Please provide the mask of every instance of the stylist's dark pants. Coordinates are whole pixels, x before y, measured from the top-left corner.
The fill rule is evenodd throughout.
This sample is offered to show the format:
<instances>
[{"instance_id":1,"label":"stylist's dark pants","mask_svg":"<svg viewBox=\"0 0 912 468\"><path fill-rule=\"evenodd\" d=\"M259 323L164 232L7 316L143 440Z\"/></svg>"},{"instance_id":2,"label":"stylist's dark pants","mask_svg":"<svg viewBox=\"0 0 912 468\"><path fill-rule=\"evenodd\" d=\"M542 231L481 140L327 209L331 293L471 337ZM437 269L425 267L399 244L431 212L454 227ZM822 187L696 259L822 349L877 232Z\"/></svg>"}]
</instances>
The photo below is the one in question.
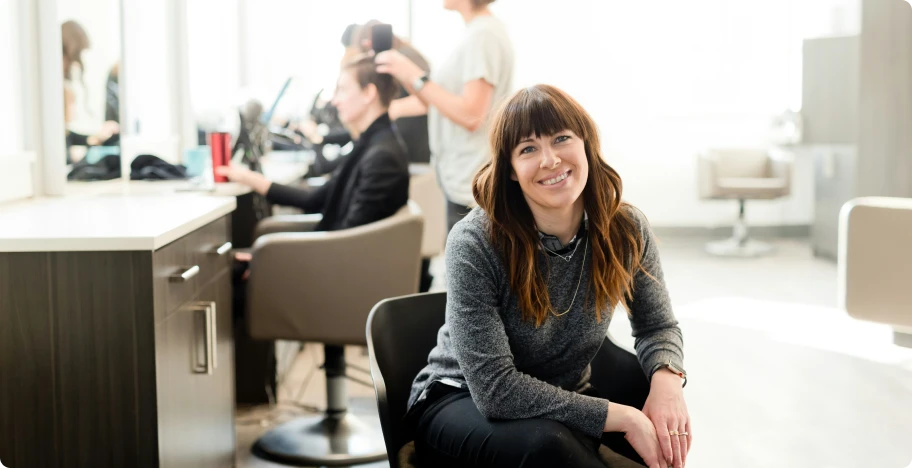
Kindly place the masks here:
<instances>
[{"instance_id":1,"label":"stylist's dark pants","mask_svg":"<svg viewBox=\"0 0 912 468\"><path fill-rule=\"evenodd\" d=\"M544 468L562 467L607 468L598 455L599 444L604 444L614 451L639 463L644 463L620 433L605 433L601 440L570 429L558 422L546 419L490 420L481 415L468 391L451 391L428 403L418 418L415 444L419 462L423 466L447 468L454 467Z\"/></svg>"},{"instance_id":2,"label":"stylist's dark pants","mask_svg":"<svg viewBox=\"0 0 912 468\"><path fill-rule=\"evenodd\" d=\"M448 226L447 233L450 232L455 224L466 216L472 209L472 208L459 204L447 200L447 220Z\"/></svg>"}]
</instances>

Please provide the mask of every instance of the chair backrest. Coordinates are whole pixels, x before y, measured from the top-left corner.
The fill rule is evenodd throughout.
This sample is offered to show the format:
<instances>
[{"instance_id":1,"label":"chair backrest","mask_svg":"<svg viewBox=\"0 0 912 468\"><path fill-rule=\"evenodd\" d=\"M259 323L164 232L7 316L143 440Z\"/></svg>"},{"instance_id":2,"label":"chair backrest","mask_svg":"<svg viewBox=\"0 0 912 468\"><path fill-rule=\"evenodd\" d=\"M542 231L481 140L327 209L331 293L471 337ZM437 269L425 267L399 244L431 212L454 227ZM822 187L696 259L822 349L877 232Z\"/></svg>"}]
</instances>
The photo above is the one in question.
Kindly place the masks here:
<instances>
[{"instance_id":1,"label":"chair backrest","mask_svg":"<svg viewBox=\"0 0 912 468\"><path fill-rule=\"evenodd\" d=\"M762 178L770 176L770 158L767 151L763 149L712 149L707 151L708 157L715 162L715 172L718 178Z\"/></svg>"},{"instance_id":2,"label":"chair backrest","mask_svg":"<svg viewBox=\"0 0 912 468\"><path fill-rule=\"evenodd\" d=\"M446 200L437 180L435 171L429 165L419 164L410 164L410 170L411 174L409 190L409 198L419 205L425 220L422 244L422 258L431 258L443 252L447 235L446 229Z\"/></svg>"},{"instance_id":3,"label":"chair backrest","mask_svg":"<svg viewBox=\"0 0 912 468\"><path fill-rule=\"evenodd\" d=\"M841 210L838 238L838 283L840 304L853 318L887 324L906 329L912 329L912 309L909 305L912 300L912 244L909 234L912 230L912 198L862 197L847 202Z\"/></svg>"},{"instance_id":4,"label":"chair backrest","mask_svg":"<svg viewBox=\"0 0 912 468\"><path fill-rule=\"evenodd\" d=\"M368 311L381 299L418 292L420 262L420 243L423 227L423 219L417 204L411 202L391 217L365 225L333 232L276 233L262 236L254 243L254 255L248 287L249 333L255 338L321 342L334 345L365 344L364 326Z\"/></svg>"},{"instance_id":5,"label":"chair backrest","mask_svg":"<svg viewBox=\"0 0 912 468\"><path fill-rule=\"evenodd\" d=\"M368 318L366 331L372 377L377 398L382 429L391 466L398 466L398 451L413 438L410 430L403 420L413 380L419 371L427 364L428 354L436 346L438 332L445 322L446 292L411 295L383 300L374 307Z\"/></svg>"}]
</instances>

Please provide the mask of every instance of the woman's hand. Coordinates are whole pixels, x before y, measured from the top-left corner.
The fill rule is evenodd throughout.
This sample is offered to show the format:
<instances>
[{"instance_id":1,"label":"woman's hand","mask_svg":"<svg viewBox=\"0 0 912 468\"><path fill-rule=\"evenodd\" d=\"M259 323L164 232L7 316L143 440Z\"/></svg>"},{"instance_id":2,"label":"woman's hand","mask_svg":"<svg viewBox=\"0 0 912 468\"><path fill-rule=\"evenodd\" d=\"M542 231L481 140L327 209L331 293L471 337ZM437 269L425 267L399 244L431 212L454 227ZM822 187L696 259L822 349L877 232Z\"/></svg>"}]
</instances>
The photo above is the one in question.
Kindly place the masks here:
<instances>
[{"instance_id":1,"label":"woman's hand","mask_svg":"<svg viewBox=\"0 0 912 468\"><path fill-rule=\"evenodd\" d=\"M649 395L644 406L643 413L650 419L654 426L662 452L667 463L675 468L683 468L686 462L686 458L692 443L692 434L689 414L683 397L682 382L680 377L667 369L660 369L653 376ZM683 435L670 435L675 431Z\"/></svg>"},{"instance_id":2,"label":"woman's hand","mask_svg":"<svg viewBox=\"0 0 912 468\"><path fill-rule=\"evenodd\" d=\"M112 121L105 121L97 133L88 137L86 142L91 146L98 146L103 144L113 136L119 132L119 123Z\"/></svg>"},{"instance_id":3,"label":"woman's hand","mask_svg":"<svg viewBox=\"0 0 912 468\"><path fill-rule=\"evenodd\" d=\"M240 166L220 166L215 169L216 174L227 177L230 181L239 183L250 187L258 193L264 195L270 190L271 182L262 175Z\"/></svg>"},{"instance_id":4,"label":"woman's hand","mask_svg":"<svg viewBox=\"0 0 912 468\"><path fill-rule=\"evenodd\" d=\"M411 91L412 83L426 73L417 65L398 51L396 50L388 50L375 55L376 69L378 73L383 73L390 74Z\"/></svg>"},{"instance_id":5,"label":"woman's hand","mask_svg":"<svg viewBox=\"0 0 912 468\"><path fill-rule=\"evenodd\" d=\"M604 428L604 432L623 432L626 439L643 460L649 468L665 468L664 458L659 445L654 424L640 411L633 407L609 402L608 417Z\"/></svg>"}]
</instances>

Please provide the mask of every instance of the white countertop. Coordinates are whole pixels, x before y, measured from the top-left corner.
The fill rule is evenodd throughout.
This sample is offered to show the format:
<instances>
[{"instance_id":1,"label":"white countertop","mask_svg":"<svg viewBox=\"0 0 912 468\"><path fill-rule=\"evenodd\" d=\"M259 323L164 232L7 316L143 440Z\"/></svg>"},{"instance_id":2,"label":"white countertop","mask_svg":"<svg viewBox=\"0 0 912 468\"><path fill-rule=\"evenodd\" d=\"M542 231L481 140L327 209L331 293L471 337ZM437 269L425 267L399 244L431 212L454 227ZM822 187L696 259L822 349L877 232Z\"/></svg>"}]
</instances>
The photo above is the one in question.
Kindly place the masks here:
<instances>
[{"instance_id":1,"label":"white countertop","mask_svg":"<svg viewBox=\"0 0 912 468\"><path fill-rule=\"evenodd\" d=\"M105 181L71 181L66 184L67 195L77 196L110 194L137 195L188 193L195 193L220 196L241 196L251 192L251 188L241 184L229 182L216 184L208 186L199 186L188 180L160 181L133 181L120 179ZM274 182L282 184L290 184L299 180L308 172L313 156L306 153L300 155L289 152L273 152L261 159L261 166L265 177Z\"/></svg>"},{"instance_id":2,"label":"white countertop","mask_svg":"<svg viewBox=\"0 0 912 468\"><path fill-rule=\"evenodd\" d=\"M115 195L50 197L0 205L0 252L95 251L150 251L155 250L233 211L236 207L236 198L187 194L163 195Z\"/></svg>"}]
</instances>

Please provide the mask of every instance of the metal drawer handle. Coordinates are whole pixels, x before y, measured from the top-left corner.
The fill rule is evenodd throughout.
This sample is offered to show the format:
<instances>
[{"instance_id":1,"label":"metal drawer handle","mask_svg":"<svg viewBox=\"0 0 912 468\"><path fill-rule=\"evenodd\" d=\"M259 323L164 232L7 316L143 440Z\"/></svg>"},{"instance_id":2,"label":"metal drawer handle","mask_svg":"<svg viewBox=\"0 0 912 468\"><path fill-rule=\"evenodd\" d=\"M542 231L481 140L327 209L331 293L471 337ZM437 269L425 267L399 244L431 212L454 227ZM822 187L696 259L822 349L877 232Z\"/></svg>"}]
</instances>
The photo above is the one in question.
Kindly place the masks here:
<instances>
[{"instance_id":1,"label":"metal drawer handle","mask_svg":"<svg viewBox=\"0 0 912 468\"><path fill-rule=\"evenodd\" d=\"M211 374L211 357L210 334L211 333L209 308L199 305L190 309L194 314L202 313L202 317L204 325L203 330L203 346L199 346L199 337L198 332L193 345L194 349L194 356L192 370L194 374ZM199 354L202 348L203 358L201 359ZM194 320L195 324L198 323L195 315Z\"/></svg>"},{"instance_id":2,"label":"metal drawer handle","mask_svg":"<svg viewBox=\"0 0 912 468\"><path fill-rule=\"evenodd\" d=\"M209 343L210 351L209 351L211 371L217 368L217 325L216 302L209 302L208 312L209 314L209 321L210 339Z\"/></svg>"},{"instance_id":3,"label":"metal drawer handle","mask_svg":"<svg viewBox=\"0 0 912 468\"><path fill-rule=\"evenodd\" d=\"M222 256L229 252L232 248L233 246L231 242L226 242L215 250L214 253L218 255L218 256Z\"/></svg>"},{"instance_id":4,"label":"metal drawer handle","mask_svg":"<svg viewBox=\"0 0 912 468\"><path fill-rule=\"evenodd\" d=\"M200 271L199 265L195 265L191 267L180 273L172 274L169 278L171 282L185 282L196 276Z\"/></svg>"},{"instance_id":5,"label":"metal drawer handle","mask_svg":"<svg viewBox=\"0 0 912 468\"><path fill-rule=\"evenodd\" d=\"M205 342L203 346L204 362L200 362L199 355L194 359L193 372L199 374L212 374L213 370L217 368L217 335L215 302L196 302L191 309L195 313L202 313L204 325L204 338Z\"/></svg>"}]
</instances>

